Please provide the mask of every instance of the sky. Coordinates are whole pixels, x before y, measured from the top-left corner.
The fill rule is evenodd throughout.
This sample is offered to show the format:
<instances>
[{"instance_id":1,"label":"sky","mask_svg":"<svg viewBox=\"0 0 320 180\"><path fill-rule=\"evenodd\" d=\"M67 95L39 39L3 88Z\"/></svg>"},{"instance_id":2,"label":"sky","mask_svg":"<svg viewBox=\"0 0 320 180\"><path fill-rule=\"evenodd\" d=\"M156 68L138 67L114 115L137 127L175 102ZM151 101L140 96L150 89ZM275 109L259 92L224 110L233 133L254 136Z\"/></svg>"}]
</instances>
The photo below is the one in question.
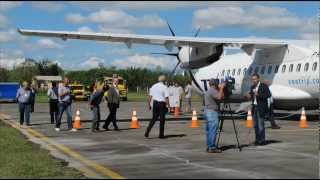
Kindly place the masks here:
<instances>
[{"instance_id":1,"label":"sky","mask_svg":"<svg viewBox=\"0 0 320 180\"><path fill-rule=\"evenodd\" d=\"M123 2L119 1L97 2L74 2L70 1L58 2L51 1L47 2L12 2L0 1L0 67L10 68L24 61L25 58L32 58L37 60L48 59L56 62L66 70L84 70L97 67L102 64L107 67L115 66L117 68L138 67L155 68L159 66L165 69L172 69L177 61L174 57L150 54L160 52L168 52L163 46L135 45L129 50L124 43L110 43L80 40L69 40L65 41L55 38L31 37L23 36L17 33L17 28L45 30L62 30L88 32L124 33L156 35L171 35L166 22L170 23L177 36L193 36L200 26L199 37L258 38L297 39L306 39L319 40L319 13L320 3L315 1L287 2L246 2L237 1L197 2L169 1L161 2L153 1ZM177 52L177 48L172 51Z\"/></svg>"}]
</instances>

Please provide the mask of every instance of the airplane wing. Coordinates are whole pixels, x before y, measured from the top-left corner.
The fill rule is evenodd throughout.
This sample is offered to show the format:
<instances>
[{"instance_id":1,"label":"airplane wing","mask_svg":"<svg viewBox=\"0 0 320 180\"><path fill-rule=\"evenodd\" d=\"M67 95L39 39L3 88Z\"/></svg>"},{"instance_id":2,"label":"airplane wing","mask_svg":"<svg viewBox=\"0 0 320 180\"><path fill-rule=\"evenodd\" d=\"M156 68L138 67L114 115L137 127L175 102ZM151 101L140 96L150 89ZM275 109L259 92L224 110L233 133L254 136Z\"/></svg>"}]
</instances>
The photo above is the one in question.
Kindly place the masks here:
<instances>
[{"instance_id":1,"label":"airplane wing","mask_svg":"<svg viewBox=\"0 0 320 180\"><path fill-rule=\"evenodd\" d=\"M262 39L253 39L227 38L206 38L174 36L145 35L127 34L101 33L82 32L72 31L46 31L40 30L18 29L18 32L23 35L34 36L51 37L62 38L63 40L72 39L92 40L96 41L117 42L122 42L126 44L128 48L132 48L132 44L144 44L161 45L165 47L170 51L171 51L173 47L177 47L188 46L192 47L213 46L222 44L226 47L238 47L240 48L249 54L251 54L254 48L259 49L274 48L287 46L286 42L278 40Z\"/></svg>"}]
</instances>

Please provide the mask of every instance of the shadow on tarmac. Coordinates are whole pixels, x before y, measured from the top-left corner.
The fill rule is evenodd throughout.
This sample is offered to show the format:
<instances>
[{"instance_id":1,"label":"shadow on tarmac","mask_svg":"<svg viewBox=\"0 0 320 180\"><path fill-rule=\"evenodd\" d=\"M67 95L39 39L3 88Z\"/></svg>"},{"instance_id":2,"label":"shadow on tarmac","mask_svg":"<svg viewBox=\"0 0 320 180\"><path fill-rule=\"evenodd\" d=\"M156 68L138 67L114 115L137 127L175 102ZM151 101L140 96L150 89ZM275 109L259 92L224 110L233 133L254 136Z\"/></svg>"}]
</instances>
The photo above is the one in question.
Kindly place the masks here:
<instances>
[{"instance_id":1,"label":"shadow on tarmac","mask_svg":"<svg viewBox=\"0 0 320 180\"><path fill-rule=\"evenodd\" d=\"M224 145L226 146L222 146L219 148L223 151L225 151L231 149L238 149L238 146L236 145ZM260 146L264 146L275 143L280 143L283 141L273 140L266 140L266 143L264 145L260 145ZM252 144L244 144L240 145L241 149L245 148L246 147L255 146L254 143L250 143Z\"/></svg>"}]
</instances>

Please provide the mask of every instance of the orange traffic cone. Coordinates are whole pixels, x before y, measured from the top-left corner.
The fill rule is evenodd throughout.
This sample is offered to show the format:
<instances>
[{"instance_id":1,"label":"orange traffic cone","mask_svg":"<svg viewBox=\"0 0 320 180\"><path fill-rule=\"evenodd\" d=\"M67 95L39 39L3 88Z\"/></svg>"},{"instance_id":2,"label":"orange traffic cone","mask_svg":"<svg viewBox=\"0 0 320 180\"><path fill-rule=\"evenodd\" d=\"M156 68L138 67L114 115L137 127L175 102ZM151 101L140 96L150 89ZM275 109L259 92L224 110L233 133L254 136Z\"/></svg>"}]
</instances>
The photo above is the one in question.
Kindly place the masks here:
<instances>
[{"instance_id":1,"label":"orange traffic cone","mask_svg":"<svg viewBox=\"0 0 320 180\"><path fill-rule=\"evenodd\" d=\"M309 127L307 123L307 120L304 107L303 106L300 120L300 128L308 128Z\"/></svg>"},{"instance_id":2,"label":"orange traffic cone","mask_svg":"<svg viewBox=\"0 0 320 180\"><path fill-rule=\"evenodd\" d=\"M193 110L192 120L191 127L192 128L198 128L199 127L199 123L198 122L196 110Z\"/></svg>"},{"instance_id":3,"label":"orange traffic cone","mask_svg":"<svg viewBox=\"0 0 320 180\"><path fill-rule=\"evenodd\" d=\"M248 110L247 120L246 123L246 127L249 128L253 128L254 126L252 115L251 110Z\"/></svg>"},{"instance_id":4,"label":"orange traffic cone","mask_svg":"<svg viewBox=\"0 0 320 180\"><path fill-rule=\"evenodd\" d=\"M174 117L177 118L179 117L180 109L179 107L175 107Z\"/></svg>"},{"instance_id":5,"label":"orange traffic cone","mask_svg":"<svg viewBox=\"0 0 320 180\"><path fill-rule=\"evenodd\" d=\"M73 126L74 129L80 129L81 127L80 112L80 111L81 110L77 109L75 118Z\"/></svg>"},{"instance_id":6,"label":"orange traffic cone","mask_svg":"<svg viewBox=\"0 0 320 180\"><path fill-rule=\"evenodd\" d=\"M135 110L133 110L132 120L131 123L131 127L129 127L135 129L140 128L139 122L138 121L137 114Z\"/></svg>"}]
</instances>

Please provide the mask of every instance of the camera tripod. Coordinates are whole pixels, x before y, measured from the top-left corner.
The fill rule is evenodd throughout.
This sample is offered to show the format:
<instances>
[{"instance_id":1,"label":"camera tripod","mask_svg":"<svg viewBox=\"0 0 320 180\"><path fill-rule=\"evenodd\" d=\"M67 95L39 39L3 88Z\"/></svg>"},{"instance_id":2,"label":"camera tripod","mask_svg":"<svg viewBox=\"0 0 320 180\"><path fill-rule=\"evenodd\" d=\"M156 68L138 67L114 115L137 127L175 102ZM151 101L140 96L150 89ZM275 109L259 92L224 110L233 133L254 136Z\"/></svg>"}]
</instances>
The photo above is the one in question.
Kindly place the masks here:
<instances>
[{"instance_id":1,"label":"camera tripod","mask_svg":"<svg viewBox=\"0 0 320 180\"><path fill-rule=\"evenodd\" d=\"M223 126L225 117L224 117L227 112L228 110L230 114L230 115L233 125L233 127L235 135L236 138L239 151L241 151L242 150L239 142L238 133L235 125L235 121L232 114L231 109L230 103L223 102L223 106L221 110L220 111L221 113L219 123L220 126L219 127L217 143L217 147L219 147L219 142L222 130L223 130Z\"/></svg>"}]
</instances>

